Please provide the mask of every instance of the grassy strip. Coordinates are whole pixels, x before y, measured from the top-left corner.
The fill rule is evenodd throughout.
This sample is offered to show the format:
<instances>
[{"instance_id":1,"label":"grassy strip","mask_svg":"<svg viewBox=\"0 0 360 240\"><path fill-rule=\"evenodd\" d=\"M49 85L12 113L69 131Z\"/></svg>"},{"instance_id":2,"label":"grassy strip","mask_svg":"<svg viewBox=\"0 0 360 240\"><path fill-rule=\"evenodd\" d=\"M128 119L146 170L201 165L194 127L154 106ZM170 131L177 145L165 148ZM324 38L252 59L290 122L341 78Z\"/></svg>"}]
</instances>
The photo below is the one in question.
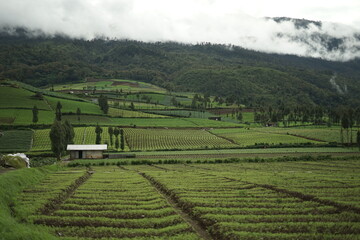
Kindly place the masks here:
<instances>
[{"instance_id":1,"label":"grassy strip","mask_svg":"<svg viewBox=\"0 0 360 240\"><path fill-rule=\"evenodd\" d=\"M22 223L19 223L15 217L16 213L16 209L14 203L16 196L24 189L39 182L49 173L57 170L59 166L48 167L16 170L0 175L0 239L56 239L52 236L42 231L41 227Z\"/></svg>"}]
</instances>

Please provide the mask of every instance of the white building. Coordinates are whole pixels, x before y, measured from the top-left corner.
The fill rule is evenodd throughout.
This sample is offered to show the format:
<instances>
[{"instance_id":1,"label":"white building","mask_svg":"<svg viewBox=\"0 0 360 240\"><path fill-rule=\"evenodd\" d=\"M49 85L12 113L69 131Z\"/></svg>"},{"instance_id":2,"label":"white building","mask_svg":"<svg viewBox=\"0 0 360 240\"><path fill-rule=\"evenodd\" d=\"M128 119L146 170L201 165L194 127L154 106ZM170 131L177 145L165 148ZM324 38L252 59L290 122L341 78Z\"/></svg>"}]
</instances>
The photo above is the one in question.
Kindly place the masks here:
<instances>
[{"instance_id":1,"label":"white building","mask_svg":"<svg viewBox=\"0 0 360 240\"><path fill-rule=\"evenodd\" d=\"M107 145L105 144L98 144L94 145L67 145L67 151L71 152L70 153L70 159L99 159L103 158L103 151L107 150Z\"/></svg>"}]
</instances>

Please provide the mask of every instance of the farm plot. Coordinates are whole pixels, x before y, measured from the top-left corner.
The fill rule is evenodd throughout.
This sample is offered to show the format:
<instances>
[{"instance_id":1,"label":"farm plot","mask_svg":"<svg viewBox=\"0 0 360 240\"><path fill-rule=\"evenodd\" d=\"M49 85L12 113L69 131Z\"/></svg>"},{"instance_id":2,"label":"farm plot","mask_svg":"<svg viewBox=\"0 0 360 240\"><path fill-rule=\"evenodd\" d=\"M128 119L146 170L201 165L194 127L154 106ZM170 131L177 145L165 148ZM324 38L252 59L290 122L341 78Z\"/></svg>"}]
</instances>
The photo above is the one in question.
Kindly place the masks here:
<instances>
[{"instance_id":1,"label":"farm plot","mask_svg":"<svg viewBox=\"0 0 360 240\"><path fill-rule=\"evenodd\" d=\"M68 170L64 170L53 173L48 176L40 183L30 188L26 189L17 197L16 202L16 213L24 218L39 211L44 210L44 205L48 203L53 199L57 199L61 194L65 192L70 185L75 184L75 181L85 175L85 169L79 169L75 168L70 171Z\"/></svg>"},{"instance_id":2,"label":"farm plot","mask_svg":"<svg viewBox=\"0 0 360 240\"><path fill-rule=\"evenodd\" d=\"M44 100L38 100L31 97L36 94L30 91L20 88L8 87L0 86L0 108L26 108L31 109L36 105L38 109L46 110L50 110L49 106L48 106Z\"/></svg>"},{"instance_id":3,"label":"farm plot","mask_svg":"<svg viewBox=\"0 0 360 240\"><path fill-rule=\"evenodd\" d=\"M257 171L261 171L265 174L260 174L256 181L261 182L267 182L292 191L300 192L307 195L315 196L322 200L331 201L349 206L349 208L355 207L360 208L360 190L359 183L360 179L359 174L360 168L357 160L353 161L342 161L320 162L297 162L291 163L287 162L275 164L263 164L256 167ZM275 178L270 174L275 172L280 176ZM249 167L255 167L255 166L249 165Z\"/></svg>"},{"instance_id":4,"label":"farm plot","mask_svg":"<svg viewBox=\"0 0 360 240\"><path fill-rule=\"evenodd\" d=\"M116 108L109 108L109 110L108 115L114 117L130 117L147 118L158 118L167 117L165 116L159 115L147 113L142 112L138 111L133 111Z\"/></svg>"},{"instance_id":5,"label":"farm plot","mask_svg":"<svg viewBox=\"0 0 360 240\"><path fill-rule=\"evenodd\" d=\"M56 204L52 208L48 209L46 203L41 205L46 209L35 214L29 218L33 223L48 226L49 231L55 235L73 239L86 238L136 238L151 239L155 238L164 239L199 239L199 238L188 223L183 219L157 190L144 178L135 172L131 171L123 170L117 167L103 167L101 168L95 168L93 174L85 181L82 184L75 186L71 195ZM46 186L51 190L51 184Z\"/></svg>"},{"instance_id":6,"label":"farm plot","mask_svg":"<svg viewBox=\"0 0 360 240\"><path fill-rule=\"evenodd\" d=\"M320 142L299 137L284 134L280 134L267 132L260 132L256 130L250 129L215 129L210 131L217 135L234 141L238 144L242 146L249 146L259 144L268 144L272 145L279 144L300 144L311 143L315 144Z\"/></svg>"},{"instance_id":7,"label":"farm plot","mask_svg":"<svg viewBox=\"0 0 360 240\"><path fill-rule=\"evenodd\" d=\"M30 150L32 141L33 131L29 130L10 130L8 131L1 131L0 134L0 152L25 152Z\"/></svg>"},{"instance_id":8,"label":"farm plot","mask_svg":"<svg viewBox=\"0 0 360 240\"><path fill-rule=\"evenodd\" d=\"M94 125L98 124L102 125L103 124L111 124L113 123L112 118L106 116L92 115L80 115L80 120L78 120L78 116L76 115L63 115L62 118L63 120L67 120L73 124L77 124Z\"/></svg>"},{"instance_id":9,"label":"farm plot","mask_svg":"<svg viewBox=\"0 0 360 240\"><path fill-rule=\"evenodd\" d=\"M157 129L138 129L128 128L124 129L126 142L131 150L157 150L180 149L186 149L223 148L236 147L236 145L224 139L215 136L204 130L179 130Z\"/></svg>"},{"instance_id":10,"label":"farm plot","mask_svg":"<svg viewBox=\"0 0 360 240\"><path fill-rule=\"evenodd\" d=\"M32 123L32 117L33 117L31 109L1 109L0 112L0 124L8 124L23 125L27 125ZM48 111L40 110L38 114L38 120L37 124L50 124L53 122L55 114L51 111Z\"/></svg>"},{"instance_id":11,"label":"farm plot","mask_svg":"<svg viewBox=\"0 0 360 240\"><path fill-rule=\"evenodd\" d=\"M48 101L52 108L53 109L55 110L58 102L60 102L62 106L62 112L64 113L68 113L73 112L71 113L76 113L77 109L79 107L82 113L97 114L102 114L102 113L98 105L92 103L80 101L76 101L65 99L58 98L47 96L46 97L47 101Z\"/></svg>"},{"instance_id":12,"label":"farm plot","mask_svg":"<svg viewBox=\"0 0 360 240\"><path fill-rule=\"evenodd\" d=\"M293 191L274 185L269 184L270 175L285 187L292 188L291 184L311 188L311 183L297 179L292 182L287 181L294 173L289 173L279 176L269 169L269 165L253 164L237 164L225 165L217 164L196 166L180 165L168 165L159 167L145 166L134 166L128 167L142 172L163 191L175 200L185 210L204 225L214 238L219 239L355 239L360 237L360 216L358 208L344 207L336 201L322 201L315 198L309 198L300 192ZM333 187L330 181L326 186L334 191L328 191L328 196L337 197L337 186ZM315 183L325 180L321 177L314 179L304 176L304 180ZM352 196L353 200L357 200L358 192L351 192ZM268 178L262 178L263 173ZM324 175L329 171L323 170ZM358 183L359 178L353 181ZM349 197L345 195L341 198Z\"/></svg>"},{"instance_id":13,"label":"farm plot","mask_svg":"<svg viewBox=\"0 0 360 240\"><path fill-rule=\"evenodd\" d=\"M238 127L241 125L227 122L208 120L209 119L200 119L194 118L190 119L186 118L149 118L145 119L141 118L111 118L113 124L120 126L127 126L150 127L158 127L181 128L200 128L223 127Z\"/></svg>"},{"instance_id":14,"label":"farm plot","mask_svg":"<svg viewBox=\"0 0 360 240\"><path fill-rule=\"evenodd\" d=\"M96 140L96 138L95 127L75 127L74 129L75 135L74 140L74 144L95 144ZM51 150L51 143L49 138L49 134L50 130L48 129L43 129L39 130L35 130L34 138L33 142L32 151L46 151ZM103 131L101 135L101 143L104 144L108 144L108 148L110 149L114 148L114 146L110 146L110 137L108 133L108 127L102 127ZM126 144L125 145L125 150L129 150ZM114 139L114 143L115 141L115 137L113 137Z\"/></svg>"},{"instance_id":15,"label":"farm plot","mask_svg":"<svg viewBox=\"0 0 360 240\"><path fill-rule=\"evenodd\" d=\"M259 128L258 130L262 132L271 133L289 134L294 135L305 137L311 139L316 139L327 142L334 142L341 143L340 130L339 128ZM356 133L354 130L352 135L353 139L354 144L356 141ZM344 135L343 141L347 143L346 136L346 132L344 129L343 137ZM349 130L349 140L351 135Z\"/></svg>"}]
</instances>

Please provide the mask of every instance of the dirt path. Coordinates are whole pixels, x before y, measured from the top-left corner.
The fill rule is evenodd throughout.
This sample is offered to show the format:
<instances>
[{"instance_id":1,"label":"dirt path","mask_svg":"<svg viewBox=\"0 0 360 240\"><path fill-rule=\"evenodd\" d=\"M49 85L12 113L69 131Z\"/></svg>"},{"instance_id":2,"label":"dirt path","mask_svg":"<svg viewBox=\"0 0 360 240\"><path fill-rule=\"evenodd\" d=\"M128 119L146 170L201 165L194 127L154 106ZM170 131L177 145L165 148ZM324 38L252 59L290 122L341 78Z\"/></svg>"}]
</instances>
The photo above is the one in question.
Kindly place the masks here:
<instances>
[{"instance_id":1,"label":"dirt path","mask_svg":"<svg viewBox=\"0 0 360 240\"><path fill-rule=\"evenodd\" d=\"M209 240L213 239L209 233L201 226L199 222L194 219L187 213L182 209L179 207L175 199L174 199L166 192L164 188L161 187L161 184L149 176L144 173L140 172L138 172L139 174L151 183L153 187L157 190L159 194L163 196L163 197L174 210L182 217L185 222L187 222L198 235L198 236L202 238L202 239Z\"/></svg>"}]
</instances>

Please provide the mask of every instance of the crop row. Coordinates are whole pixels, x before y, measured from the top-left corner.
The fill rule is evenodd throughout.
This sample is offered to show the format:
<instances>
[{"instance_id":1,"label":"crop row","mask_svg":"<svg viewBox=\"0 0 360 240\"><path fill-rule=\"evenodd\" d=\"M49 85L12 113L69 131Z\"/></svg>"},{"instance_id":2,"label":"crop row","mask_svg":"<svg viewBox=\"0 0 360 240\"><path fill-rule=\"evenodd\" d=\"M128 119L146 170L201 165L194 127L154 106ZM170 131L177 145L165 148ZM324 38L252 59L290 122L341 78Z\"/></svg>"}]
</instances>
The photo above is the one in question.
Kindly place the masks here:
<instances>
[{"instance_id":1,"label":"crop row","mask_svg":"<svg viewBox=\"0 0 360 240\"><path fill-rule=\"evenodd\" d=\"M74 144L95 144L96 140L96 138L95 127L75 127L74 129L75 135L74 140ZM42 151L51 150L51 143L49 139L49 134L50 130L48 129L38 129L40 130L35 130L33 141L32 151ZM108 127L102 127L103 131L101 135L101 143L104 144L108 144L109 148L109 149L114 148L114 144L110 147L110 137L108 131ZM113 143L116 143L115 142L115 136L113 136ZM127 149L127 147L125 144L125 149Z\"/></svg>"},{"instance_id":2,"label":"crop row","mask_svg":"<svg viewBox=\"0 0 360 240\"><path fill-rule=\"evenodd\" d=\"M142 166L141 167L133 166L129 167L141 171L179 204L185 210L202 223L215 238L224 239L237 239L244 235L253 236L258 235L266 239L271 239L280 234L290 235L294 238L300 238L304 235L308 237L322 234L330 236L334 234L334 239L360 237L360 228L358 223L360 219L360 214L353 212L344 212L335 204L304 200L303 194L289 191L278 191L259 181L265 179L261 175L261 171L256 171L260 168L266 173L266 166L256 166L252 171L239 164L233 164L224 171L219 165L208 165L204 167L178 166L174 169L165 171L158 168ZM255 181L254 185L242 179L251 177ZM266 178L268 182L270 178Z\"/></svg>"},{"instance_id":3,"label":"crop row","mask_svg":"<svg viewBox=\"0 0 360 240\"><path fill-rule=\"evenodd\" d=\"M331 201L335 203L344 204L350 207L360 207L360 187L358 183L360 179L359 174L360 169L357 164L357 160L352 161L336 161L326 162L322 161L316 162L300 162L264 163L260 164L252 163L246 163L246 169L243 168L243 165L235 164L221 165L221 167L208 166L209 170L216 171L219 176L229 177L240 180L247 180L261 184L265 183L275 185L278 187L303 194L313 196L325 201Z\"/></svg>"},{"instance_id":4,"label":"crop row","mask_svg":"<svg viewBox=\"0 0 360 240\"><path fill-rule=\"evenodd\" d=\"M131 150L149 150L172 149L188 149L211 148L224 148L235 147L236 145L222 138L213 135L206 131L202 130L168 130L138 129L134 129L130 128L125 130L125 134L126 140Z\"/></svg>"},{"instance_id":5,"label":"crop row","mask_svg":"<svg viewBox=\"0 0 360 240\"><path fill-rule=\"evenodd\" d=\"M285 134L281 134L270 132L262 132L257 130L249 129L215 129L210 131L217 135L234 141L238 144L242 146L249 146L262 143L265 144L293 144L318 143L322 143L319 142L303 138L289 135Z\"/></svg>"},{"instance_id":6,"label":"crop row","mask_svg":"<svg viewBox=\"0 0 360 240\"><path fill-rule=\"evenodd\" d=\"M176 212L148 181L135 172L123 170L117 167L101 167L93 169L93 173L89 179L77 188L75 192L61 203L51 215L45 214L37 214L31 217L32 221L37 224L48 226L51 232L66 237L80 238L84 237L101 238L112 237L120 238L131 237L174 237L186 235L191 239L196 239L196 235L188 224Z\"/></svg>"},{"instance_id":7,"label":"crop row","mask_svg":"<svg viewBox=\"0 0 360 240\"><path fill-rule=\"evenodd\" d=\"M22 215L34 214L34 213L39 211L49 200L55 198L60 194L61 194L77 179L84 175L85 172L84 169L77 169L75 168L70 171L59 171L50 175L46 178L40 183L31 188L26 189L18 196L17 200L17 206L18 212Z\"/></svg>"}]
</instances>

